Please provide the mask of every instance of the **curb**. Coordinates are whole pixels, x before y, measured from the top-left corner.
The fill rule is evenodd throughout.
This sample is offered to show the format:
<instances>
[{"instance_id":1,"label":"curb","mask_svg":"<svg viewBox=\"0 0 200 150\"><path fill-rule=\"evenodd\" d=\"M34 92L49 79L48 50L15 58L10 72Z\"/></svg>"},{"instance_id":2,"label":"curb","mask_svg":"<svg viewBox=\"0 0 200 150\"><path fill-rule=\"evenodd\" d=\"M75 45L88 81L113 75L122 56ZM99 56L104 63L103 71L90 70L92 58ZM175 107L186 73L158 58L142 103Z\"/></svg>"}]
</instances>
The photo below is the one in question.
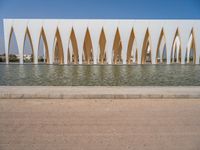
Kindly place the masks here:
<instances>
[{"instance_id":1,"label":"curb","mask_svg":"<svg viewBox=\"0 0 200 150\"><path fill-rule=\"evenodd\" d=\"M200 95L159 95L161 94L155 95L157 94L148 95L126 94L127 95L113 94L107 94L91 95L87 94L83 95L61 95L63 94L57 95L50 94L46 95L42 95L28 94L2 94L1 92L0 97L0 99L200 99Z\"/></svg>"},{"instance_id":2,"label":"curb","mask_svg":"<svg viewBox=\"0 0 200 150\"><path fill-rule=\"evenodd\" d=\"M29 86L18 86L20 87L14 86L0 86L0 99L200 99L200 87L55 87L49 86L51 87Z\"/></svg>"}]
</instances>

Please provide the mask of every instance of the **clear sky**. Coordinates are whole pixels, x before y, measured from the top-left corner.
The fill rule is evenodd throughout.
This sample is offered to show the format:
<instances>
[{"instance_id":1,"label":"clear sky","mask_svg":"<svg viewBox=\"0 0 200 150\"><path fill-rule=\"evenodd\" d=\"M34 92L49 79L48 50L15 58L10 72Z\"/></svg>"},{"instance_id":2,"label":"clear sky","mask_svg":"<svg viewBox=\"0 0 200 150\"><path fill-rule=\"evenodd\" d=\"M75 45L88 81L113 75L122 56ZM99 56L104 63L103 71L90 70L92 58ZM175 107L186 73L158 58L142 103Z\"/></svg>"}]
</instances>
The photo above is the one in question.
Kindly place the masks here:
<instances>
[{"instance_id":1,"label":"clear sky","mask_svg":"<svg viewBox=\"0 0 200 150\"><path fill-rule=\"evenodd\" d=\"M72 18L76 19L81 18L100 18L123 19L127 18L130 19L161 19L159 18L166 19L200 19L200 0L0 0L0 54L4 48L3 35L3 28L2 19L5 18Z\"/></svg>"}]
</instances>

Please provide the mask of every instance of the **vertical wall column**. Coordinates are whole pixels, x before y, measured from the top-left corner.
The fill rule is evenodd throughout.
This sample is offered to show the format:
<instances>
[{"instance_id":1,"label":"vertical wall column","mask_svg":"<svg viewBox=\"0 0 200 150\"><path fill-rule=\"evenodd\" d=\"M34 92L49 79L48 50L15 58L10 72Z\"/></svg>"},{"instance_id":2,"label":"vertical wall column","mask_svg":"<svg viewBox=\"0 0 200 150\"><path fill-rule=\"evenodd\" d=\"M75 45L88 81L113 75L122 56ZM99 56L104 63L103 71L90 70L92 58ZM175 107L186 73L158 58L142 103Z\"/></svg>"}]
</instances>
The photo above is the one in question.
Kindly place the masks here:
<instances>
[{"instance_id":1,"label":"vertical wall column","mask_svg":"<svg viewBox=\"0 0 200 150\"><path fill-rule=\"evenodd\" d=\"M171 62L171 52L173 44L173 42L175 35L177 27L175 24L176 24L176 22L174 23L166 21L163 21L163 25L164 31L166 38L166 48L167 52L166 50L167 56L167 64L170 64Z\"/></svg>"},{"instance_id":2,"label":"vertical wall column","mask_svg":"<svg viewBox=\"0 0 200 150\"><path fill-rule=\"evenodd\" d=\"M85 21L79 20L81 21L75 22L73 23L73 27L75 34L77 42L78 50L79 60L79 64L80 64L84 63L82 62L83 54L83 49L84 41L86 33L87 27L87 23Z\"/></svg>"},{"instance_id":3,"label":"vertical wall column","mask_svg":"<svg viewBox=\"0 0 200 150\"><path fill-rule=\"evenodd\" d=\"M6 60L6 64L10 63L9 62L9 46L10 42L9 44L10 41L12 29L13 23L12 19L5 19L3 20L4 26L4 35L5 49Z\"/></svg>"},{"instance_id":4,"label":"vertical wall column","mask_svg":"<svg viewBox=\"0 0 200 150\"><path fill-rule=\"evenodd\" d=\"M158 23L160 22L158 21L151 22L150 20L150 22L149 31L151 43L151 58L152 64L156 64L156 55L158 46L159 38L161 34L162 29L162 25Z\"/></svg>"},{"instance_id":5,"label":"vertical wall column","mask_svg":"<svg viewBox=\"0 0 200 150\"><path fill-rule=\"evenodd\" d=\"M44 61L42 62L46 63L47 56L46 51L45 44L43 42L43 46L44 56ZM39 47L39 46L38 45L38 47Z\"/></svg>"},{"instance_id":6,"label":"vertical wall column","mask_svg":"<svg viewBox=\"0 0 200 150\"><path fill-rule=\"evenodd\" d=\"M134 22L134 30L136 38L137 44L138 64L141 64L142 60L141 62L142 55L142 51L145 35L145 34L147 30L148 22L144 20L142 21L137 21L139 20L135 21Z\"/></svg>"},{"instance_id":7,"label":"vertical wall column","mask_svg":"<svg viewBox=\"0 0 200 150\"><path fill-rule=\"evenodd\" d=\"M133 23L129 21L120 21L119 24L119 26L118 26L121 39L122 45L122 56L123 64L126 64L127 62L127 51L130 37L132 29L133 29Z\"/></svg>"},{"instance_id":8,"label":"vertical wall column","mask_svg":"<svg viewBox=\"0 0 200 150\"><path fill-rule=\"evenodd\" d=\"M69 43L71 31L72 29L72 25L69 20L69 22L63 21L65 20L60 20L58 24L58 28L59 30L62 43L63 48L64 60L64 64L65 64L69 63L67 62L68 54Z\"/></svg>"},{"instance_id":9,"label":"vertical wall column","mask_svg":"<svg viewBox=\"0 0 200 150\"><path fill-rule=\"evenodd\" d=\"M33 46L34 58L34 64L38 64L38 51L40 39L40 37L42 26L42 20L38 19L39 20L29 20L28 23L28 27L32 42Z\"/></svg>"},{"instance_id":10,"label":"vertical wall column","mask_svg":"<svg viewBox=\"0 0 200 150\"><path fill-rule=\"evenodd\" d=\"M180 33L181 47L181 64L185 64L185 56L187 48L190 35L190 34L192 30L192 25L190 21L186 27L183 22L180 22L179 29Z\"/></svg>"},{"instance_id":11,"label":"vertical wall column","mask_svg":"<svg viewBox=\"0 0 200 150\"><path fill-rule=\"evenodd\" d=\"M69 53L69 57L68 55L68 51L67 54L67 55L69 59L70 64L72 62L72 58L73 48L71 40L70 39L68 49Z\"/></svg>"},{"instance_id":12,"label":"vertical wall column","mask_svg":"<svg viewBox=\"0 0 200 150\"><path fill-rule=\"evenodd\" d=\"M23 56L25 36L28 25L28 21L25 19L20 19L18 20L14 20L13 29L15 33L16 37L16 40L18 45L20 60L20 64L23 64Z\"/></svg>"},{"instance_id":13,"label":"vertical wall column","mask_svg":"<svg viewBox=\"0 0 200 150\"><path fill-rule=\"evenodd\" d=\"M117 21L113 22L115 21L111 22L112 21L104 21L103 23L104 31L106 38L106 47L105 45L106 55L107 63L110 64L112 64L113 54L113 45L115 36L117 29L118 22Z\"/></svg>"},{"instance_id":14,"label":"vertical wall column","mask_svg":"<svg viewBox=\"0 0 200 150\"><path fill-rule=\"evenodd\" d=\"M167 34L166 39L166 43L167 57L167 64L170 64L171 62L171 53L173 41L173 36L171 35L172 36L168 35L171 33Z\"/></svg>"},{"instance_id":15,"label":"vertical wall column","mask_svg":"<svg viewBox=\"0 0 200 150\"><path fill-rule=\"evenodd\" d=\"M186 59L187 63L189 63L190 59L189 60L191 45L192 47L192 41L193 35L190 35L188 44L187 45L187 50L186 48L187 53L186 54L187 58ZM196 53L195 54L196 56ZM195 63L195 62L194 61L194 63Z\"/></svg>"},{"instance_id":16,"label":"vertical wall column","mask_svg":"<svg viewBox=\"0 0 200 150\"><path fill-rule=\"evenodd\" d=\"M187 63L190 63L190 49L191 48L187 47L187 61L186 59ZM195 55L196 55L196 54L195 53ZM194 61L194 63L195 63L195 62Z\"/></svg>"},{"instance_id":17,"label":"vertical wall column","mask_svg":"<svg viewBox=\"0 0 200 150\"><path fill-rule=\"evenodd\" d=\"M96 64L98 63L99 49L100 51L99 44L97 37L98 33L96 35L92 34L91 35L92 42L93 46L92 44L93 48L93 63ZM93 38L96 37L95 39Z\"/></svg>"},{"instance_id":18,"label":"vertical wall column","mask_svg":"<svg viewBox=\"0 0 200 150\"><path fill-rule=\"evenodd\" d=\"M93 60L94 62L92 63L96 64L98 63L100 50L99 41L100 35L102 30L102 26L101 21L90 21L88 26L92 42L93 54Z\"/></svg>"},{"instance_id":19,"label":"vertical wall column","mask_svg":"<svg viewBox=\"0 0 200 150\"><path fill-rule=\"evenodd\" d=\"M161 44L160 42L160 46L158 50L160 55L160 63L163 63L163 50L165 46L166 42L165 44L166 41L162 39ZM162 38L164 38L163 36ZM156 55L157 55L157 54L156 53ZM156 59L157 59L157 58L156 57Z\"/></svg>"},{"instance_id":20,"label":"vertical wall column","mask_svg":"<svg viewBox=\"0 0 200 150\"><path fill-rule=\"evenodd\" d=\"M199 63L200 59L200 23L198 22L199 23L195 22L194 26L193 31L194 34L193 34L195 42L196 54L196 60L195 64L199 64L200 62Z\"/></svg>"},{"instance_id":21,"label":"vertical wall column","mask_svg":"<svg viewBox=\"0 0 200 150\"><path fill-rule=\"evenodd\" d=\"M200 59L200 43L198 41L196 44L196 60L195 64L199 64L200 62L199 63ZM199 41L200 41L200 36L199 38L200 34L200 31L199 34L195 37L197 37L196 40Z\"/></svg>"},{"instance_id":22,"label":"vertical wall column","mask_svg":"<svg viewBox=\"0 0 200 150\"><path fill-rule=\"evenodd\" d=\"M182 55L185 48L183 47L186 46L180 43L177 47L176 52L176 58L177 58L176 62L181 63L182 63L183 60ZM181 53L181 58L181 62L179 62L179 53ZM181 43L181 40L180 41ZM181 51L182 51L183 52L181 52ZM184 55L185 55L185 54L184 53Z\"/></svg>"},{"instance_id":23,"label":"vertical wall column","mask_svg":"<svg viewBox=\"0 0 200 150\"><path fill-rule=\"evenodd\" d=\"M49 53L49 64L53 64L54 60L54 44L55 36L57 28L57 21L51 20L45 20L43 23L43 27L46 37L48 47Z\"/></svg>"}]
</instances>

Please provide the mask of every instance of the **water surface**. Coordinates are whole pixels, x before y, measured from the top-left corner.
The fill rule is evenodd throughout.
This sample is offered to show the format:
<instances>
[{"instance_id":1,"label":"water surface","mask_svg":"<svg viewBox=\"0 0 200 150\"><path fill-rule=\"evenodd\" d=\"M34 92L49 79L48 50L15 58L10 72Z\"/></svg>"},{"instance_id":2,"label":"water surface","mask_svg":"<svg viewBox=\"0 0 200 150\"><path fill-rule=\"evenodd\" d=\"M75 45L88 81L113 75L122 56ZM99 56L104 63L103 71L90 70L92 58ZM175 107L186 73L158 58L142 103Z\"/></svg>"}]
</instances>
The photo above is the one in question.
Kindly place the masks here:
<instances>
[{"instance_id":1,"label":"water surface","mask_svg":"<svg viewBox=\"0 0 200 150\"><path fill-rule=\"evenodd\" d=\"M36 65L26 64L22 65L16 64L8 64L10 65L0 64L0 85L25 86L200 86L200 65L181 65L177 64L167 65L111 65Z\"/></svg>"}]
</instances>

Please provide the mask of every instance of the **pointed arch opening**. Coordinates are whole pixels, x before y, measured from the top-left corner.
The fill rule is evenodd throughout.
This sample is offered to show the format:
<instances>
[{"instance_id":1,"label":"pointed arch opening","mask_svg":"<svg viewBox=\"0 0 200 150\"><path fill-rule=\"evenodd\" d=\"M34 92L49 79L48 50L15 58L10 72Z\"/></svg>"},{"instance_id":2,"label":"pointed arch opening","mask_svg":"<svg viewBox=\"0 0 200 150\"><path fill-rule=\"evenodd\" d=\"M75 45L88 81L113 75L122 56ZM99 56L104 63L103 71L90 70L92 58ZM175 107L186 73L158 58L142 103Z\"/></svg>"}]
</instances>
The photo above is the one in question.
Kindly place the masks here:
<instances>
[{"instance_id":1,"label":"pointed arch opening","mask_svg":"<svg viewBox=\"0 0 200 150\"><path fill-rule=\"evenodd\" d=\"M192 28L192 31L191 31L188 43L186 52L185 57L185 62L191 64L195 64L196 60L196 45L195 40L194 36L195 38L194 34L194 30Z\"/></svg>"},{"instance_id":2,"label":"pointed arch opening","mask_svg":"<svg viewBox=\"0 0 200 150\"><path fill-rule=\"evenodd\" d=\"M49 53L47 41L44 30L43 29L42 27L39 39L38 52L38 62L40 63L44 63L49 64Z\"/></svg>"},{"instance_id":3,"label":"pointed arch opening","mask_svg":"<svg viewBox=\"0 0 200 150\"><path fill-rule=\"evenodd\" d=\"M167 61L167 56L166 43L166 39L164 31L164 29L162 29L160 35L157 48L156 57L156 64L162 63L166 63Z\"/></svg>"},{"instance_id":4,"label":"pointed arch opening","mask_svg":"<svg viewBox=\"0 0 200 150\"><path fill-rule=\"evenodd\" d=\"M106 42L106 38L105 33L103 27L102 29L99 40L99 46L100 50L99 57L99 61L101 64L105 64L103 63L106 62L106 55L105 50Z\"/></svg>"},{"instance_id":5,"label":"pointed arch opening","mask_svg":"<svg viewBox=\"0 0 200 150\"><path fill-rule=\"evenodd\" d=\"M68 64L72 63L74 64L78 64L78 57L79 59L78 52L78 47L76 38L75 33L73 28L72 28L69 41L68 48L68 59L67 57Z\"/></svg>"},{"instance_id":6,"label":"pointed arch opening","mask_svg":"<svg viewBox=\"0 0 200 150\"><path fill-rule=\"evenodd\" d=\"M24 42L23 51L23 62L26 63L33 63L34 59L34 53L32 41L29 30L27 27L25 34Z\"/></svg>"},{"instance_id":7,"label":"pointed arch opening","mask_svg":"<svg viewBox=\"0 0 200 150\"><path fill-rule=\"evenodd\" d=\"M181 43L179 31L177 28L175 35L173 43L173 47L171 53L171 63L181 63Z\"/></svg>"},{"instance_id":8,"label":"pointed arch opening","mask_svg":"<svg viewBox=\"0 0 200 150\"><path fill-rule=\"evenodd\" d=\"M83 61L84 62L88 64L90 64L93 60L93 49L92 42L90 34L89 29L87 28L85 36L83 48L84 52L84 56Z\"/></svg>"},{"instance_id":9,"label":"pointed arch opening","mask_svg":"<svg viewBox=\"0 0 200 150\"><path fill-rule=\"evenodd\" d=\"M147 29L144 39L142 50L142 56L141 61L142 59L142 64L145 64L152 63L151 56L152 52L151 51L151 42L150 38L149 29Z\"/></svg>"},{"instance_id":10,"label":"pointed arch opening","mask_svg":"<svg viewBox=\"0 0 200 150\"><path fill-rule=\"evenodd\" d=\"M19 58L20 60L19 54L18 43L17 45L16 35L15 35L13 27L12 26L10 33L8 45L8 57L9 63L19 63Z\"/></svg>"},{"instance_id":11,"label":"pointed arch opening","mask_svg":"<svg viewBox=\"0 0 200 150\"><path fill-rule=\"evenodd\" d=\"M63 48L61 39L60 34L58 28L55 35L54 44L54 63L57 64L63 64L64 63L64 59Z\"/></svg>"},{"instance_id":12,"label":"pointed arch opening","mask_svg":"<svg viewBox=\"0 0 200 150\"><path fill-rule=\"evenodd\" d=\"M127 62L128 64L137 63L137 49L135 36L134 31L132 28L130 35L128 44L127 55Z\"/></svg>"},{"instance_id":13,"label":"pointed arch opening","mask_svg":"<svg viewBox=\"0 0 200 150\"><path fill-rule=\"evenodd\" d=\"M122 44L120 34L119 29L117 28L114 40L113 47L113 60L114 64L117 64L121 62L122 60L122 54L121 56L122 52Z\"/></svg>"}]
</instances>

